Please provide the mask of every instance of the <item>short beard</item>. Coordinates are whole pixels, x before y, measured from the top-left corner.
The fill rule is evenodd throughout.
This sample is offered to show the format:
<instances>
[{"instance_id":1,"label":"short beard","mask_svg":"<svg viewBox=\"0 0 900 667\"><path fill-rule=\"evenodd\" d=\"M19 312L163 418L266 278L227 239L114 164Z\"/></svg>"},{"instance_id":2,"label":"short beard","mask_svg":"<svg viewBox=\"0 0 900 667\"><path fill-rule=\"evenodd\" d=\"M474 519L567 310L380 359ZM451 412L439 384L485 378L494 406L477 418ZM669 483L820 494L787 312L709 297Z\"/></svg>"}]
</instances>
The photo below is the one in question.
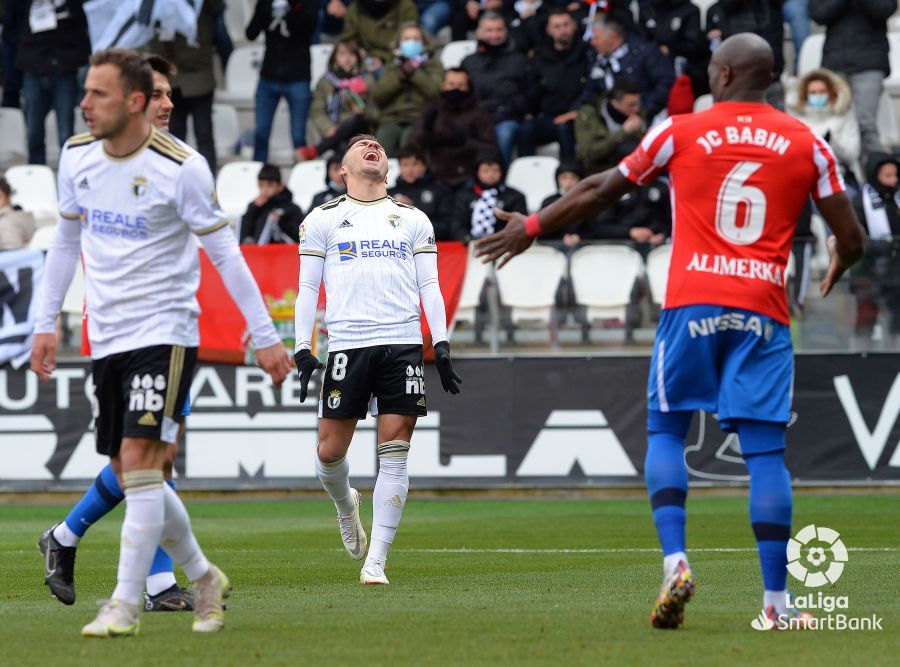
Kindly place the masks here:
<instances>
[{"instance_id":1,"label":"short beard","mask_svg":"<svg viewBox=\"0 0 900 667\"><path fill-rule=\"evenodd\" d=\"M93 136L97 139L102 139L100 140L115 138L120 135L127 126L129 121L128 115L123 113L106 131L100 132L99 129L95 125Z\"/></svg>"}]
</instances>

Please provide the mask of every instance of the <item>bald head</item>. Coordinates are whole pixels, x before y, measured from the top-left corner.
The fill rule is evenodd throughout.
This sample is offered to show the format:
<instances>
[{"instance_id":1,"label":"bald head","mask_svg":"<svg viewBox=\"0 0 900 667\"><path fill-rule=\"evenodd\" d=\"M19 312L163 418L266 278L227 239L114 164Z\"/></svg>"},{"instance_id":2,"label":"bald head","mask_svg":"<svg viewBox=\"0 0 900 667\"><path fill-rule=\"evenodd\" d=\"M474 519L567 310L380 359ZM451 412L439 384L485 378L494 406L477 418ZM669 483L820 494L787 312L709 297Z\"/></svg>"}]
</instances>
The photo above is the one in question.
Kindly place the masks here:
<instances>
[{"instance_id":1,"label":"bald head","mask_svg":"<svg viewBox=\"0 0 900 667\"><path fill-rule=\"evenodd\" d=\"M772 74L774 67L774 55L770 45L764 38L752 33L740 33L725 39L712 55L708 71L711 91L716 101L763 101L767 90L772 82Z\"/></svg>"}]
</instances>

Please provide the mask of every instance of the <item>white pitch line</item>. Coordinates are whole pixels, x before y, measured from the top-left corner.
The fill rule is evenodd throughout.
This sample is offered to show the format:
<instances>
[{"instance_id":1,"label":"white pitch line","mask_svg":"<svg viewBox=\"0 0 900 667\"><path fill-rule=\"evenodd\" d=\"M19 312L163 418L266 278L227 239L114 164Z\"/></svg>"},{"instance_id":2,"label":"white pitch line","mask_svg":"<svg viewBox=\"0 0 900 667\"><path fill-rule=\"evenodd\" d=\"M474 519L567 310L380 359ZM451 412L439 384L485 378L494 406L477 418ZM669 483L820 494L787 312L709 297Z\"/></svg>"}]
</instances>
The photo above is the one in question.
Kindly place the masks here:
<instances>
[{"instance_id":1,"label":"white pitch line","mask_svg":"<svg viewBox=\"0 0 900 667\"><path fill-rule=\"evenodd\" d=\"M606 548L562 549L484 548L397 548L394 552L416 553L479 554L495 553L500 554L594 554L617 553L656 553L661 551L657 548ZM688 549L692 553L745 553L757 553L757 548L702 548ZM887 547L883 548L874 548L861 547L857 548L848 548L848 551L857 552L893 552L900 551L900 549Z\"/></svg>"}]
</instances>

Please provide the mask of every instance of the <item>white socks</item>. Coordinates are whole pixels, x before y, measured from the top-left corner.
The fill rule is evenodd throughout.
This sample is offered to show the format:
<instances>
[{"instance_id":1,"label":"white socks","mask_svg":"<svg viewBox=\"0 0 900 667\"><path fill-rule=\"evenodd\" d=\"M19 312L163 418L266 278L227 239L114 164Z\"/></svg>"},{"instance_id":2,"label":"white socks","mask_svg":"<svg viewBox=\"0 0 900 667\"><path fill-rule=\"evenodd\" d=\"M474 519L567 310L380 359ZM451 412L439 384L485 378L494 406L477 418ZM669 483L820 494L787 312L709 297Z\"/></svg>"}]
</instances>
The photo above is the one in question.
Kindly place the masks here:
<instances>
[{"instance_id":1,"label":"white socks","mask_svg":"<svg viewBox=\"0 0 900 667\"><path fill-rule=\"evenodd\" d=\"M165 517L164 526L159 543L182 569L190 581L196 581L205 575L209 569L209 564L198 543L192 531L189 517L182 502L173 489L166 485L164 489L164 501Z\"/></svg>"},{"instance_id":2,"label":"white socks","mask_svg":"<svg viewBox=\"0 0 900 667\"><path fill-rule=\"evenodd\" d=\"M124 473L125 517L122 526L117 586L111 598L133 605L140 605L145 580L149 572L163 529L165 513L164 489L171 491L163 482L163 472L159 470L140 470Z\"/></svg>"},{"instance_id":3,"label":"white socks","mask_svg":"<svg viewBox=\"0 0 900 667\"><path fill-rule=\"evenodd\" d=\"M777 614L783 614L787 612L787 607L786 603L787 591L771 591L767 590L764 592L763 609L765 609L772 604Z\"/></svg>"},{"instance_id":4,"label":"white socks","mask_svg":"<svg viewBox=\"0 0 900 667\"><path fill-rule=\"evenodd\" d=\"M63 547L74 547L79 544L81 537L75 534L67 525L65 521L63 521L54 529L53 534L54 539Z\"/></svg>"},{"instance_id":5,"label":"white socks","mask_svg":"<svg viewBox=\"0 0 900 667\"><path fill-rule=\"evenodd\" d=\"M338 512L343 516L350 516L355 511L355 504L350 492L349 475L349 465L346 456L336 462L324 462L316 455L316 470L319 478L324 488L334 502Z\"/></svg>"},{"instance_id":6,"label":"white socks","mask_svg":"<svg viewBox=\"0 0 900 667\"><path fill-rule=\"evenodd\" d=\"M162 572L149 575L146 579L146 590L149 596L155 596L177 584L175 576L173 572Z\"/></svg>"},{"instance_id":7,"label":"white socks","mask_svg":"<svg viewBox=\"0 0 900 667\"><path fill-rule=\"evenodd\" d=\"M395 440L378 444L379 470L373 495L373 520L370 545L366 561L386 562L388 551L396 533L408 493L408 476L407 463L410 444L403 441Z\"/></svg>"},{"instance_id":8,"label":"white socks","mask_svg":"<svg viewBox=\"0 0 900 667\"><path fill-rule=\"evenodd\" d=\"M685 552L681 551L664 556L664 578L667 579L674 573L677 566L680 561L688 562L687 556Z\"/></svg>"}]
</instances>

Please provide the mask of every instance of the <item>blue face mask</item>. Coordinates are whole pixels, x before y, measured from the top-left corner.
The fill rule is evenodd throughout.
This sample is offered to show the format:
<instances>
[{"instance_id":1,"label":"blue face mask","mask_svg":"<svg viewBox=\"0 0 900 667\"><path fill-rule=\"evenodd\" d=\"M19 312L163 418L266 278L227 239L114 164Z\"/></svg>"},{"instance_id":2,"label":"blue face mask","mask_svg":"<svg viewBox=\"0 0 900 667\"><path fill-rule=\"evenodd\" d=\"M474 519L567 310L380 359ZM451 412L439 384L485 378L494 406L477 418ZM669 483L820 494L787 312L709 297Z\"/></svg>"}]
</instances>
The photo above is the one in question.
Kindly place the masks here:
<instances>
[{"instance_id":1,"label":"blue face mask","mask_svg":"<svg viewBox=\"0 0 900 667\"><path fill-rule=\"evenodd\" d=\"M343 184L338 183L333 180L329 180L328 184L330 189L341 192L343 192L345 188Z\"/></svg>"},{"instance_id":2,"label":"blue face mask","mask_svg":"<svg viewBox=\"0 0 900 667\"><path fill-rule=\"evenodd\" d=\"M418 40L403 40L400 44L400 51L402 56L408 59L415 58L422 55L424 51L424 46L422 42Z\"/></svg>"},{"instance_id":3,"label":"blue face mask","mask_svg":"<svg viewBox=\"0 0 900 667\"><path fill-rule=\"evenodd\" d=\"M807 105L813 108L824 108L828 105L829 97L828 93L822 93L820 94L809 94L807 97Z\"/></svg>"}]
</instances>

